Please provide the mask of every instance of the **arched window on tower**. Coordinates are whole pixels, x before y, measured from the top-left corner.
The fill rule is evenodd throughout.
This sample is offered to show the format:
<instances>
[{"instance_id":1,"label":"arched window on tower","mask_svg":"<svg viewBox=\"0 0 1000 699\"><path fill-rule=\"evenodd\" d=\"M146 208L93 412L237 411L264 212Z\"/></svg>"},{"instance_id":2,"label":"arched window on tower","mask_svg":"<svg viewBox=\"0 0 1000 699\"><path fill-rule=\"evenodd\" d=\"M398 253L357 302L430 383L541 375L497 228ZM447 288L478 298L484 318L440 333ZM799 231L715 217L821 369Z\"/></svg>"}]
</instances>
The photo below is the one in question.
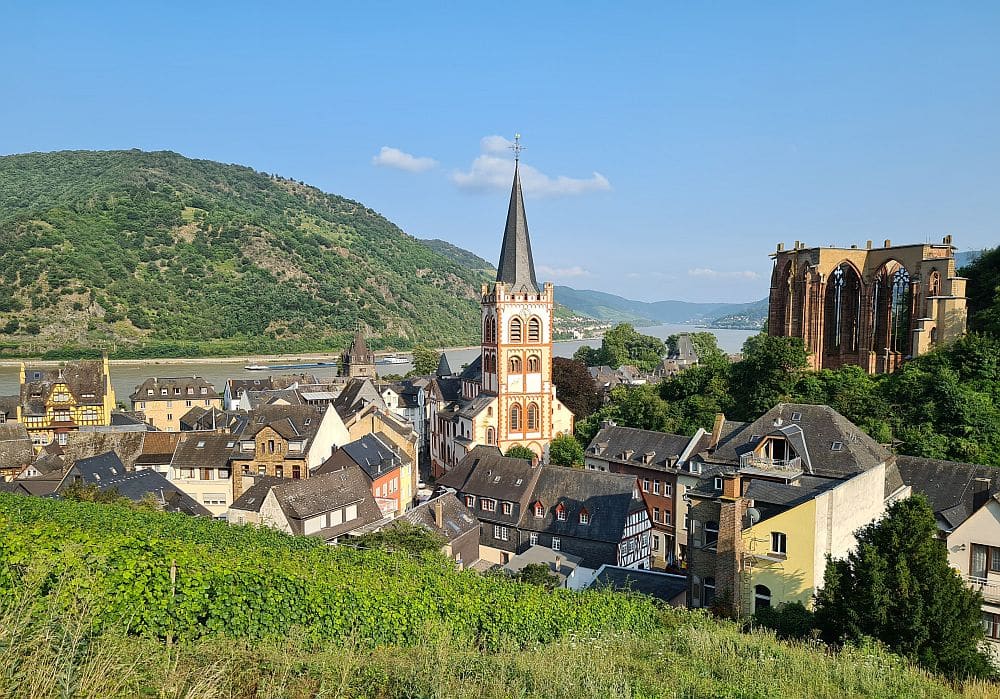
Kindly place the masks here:
<instances>
[{"instance_id":1,"label":"arched window on tower","mask_svg":"<svg viewBox=\"0 0 1000 699\"><path fill-rule=\"evenodd\" d=\"M540 359L538 355L530 355L527 359L527 371L530 373L536 373L540 371Z\"/></svg>"},{"instance_id":2,"label":"arched window on tower","mask_svg":"<svg viewBox=\"0 0 1000 699\"><path fill-rule=\"evenodd\" d=\"M528 405L527 412L527 427L528 431L535 431L539 429L539 409L536 403L533 402Z\"/></svg>"},{"instance_id":3,"label":"arched window on tower","mask_svg":"<svg viewBox=\"0 0 1000 699\"><path fill-rule=\"evenodd\" d=\"M533 317L529 320L528 327L528 343L537 343L541 342L541 320L537 317Z\"/></svg>"},{"instance_id":4,"label":"arched window on tower","mask_svg":"<svg viewBox=\"0 0 1000 699\"><path fill-rule=\"evenodd\" d=\"M520 404L514 403L510 409L510 432L521 432L522 415L521 414L522 410Z\"/></svg>"},{"instance_id":5,"label":"arched window on tower","mask_svg":"<svg viewBox=\"0 0 1000 699\"><path fill-rule=\"evenodd\" d=\"M928 290L930 296L937 296L941 295L941 274L936 270L932 270L929 276L929 281Z\"/></svg>"},{"instance_id":6,"label":"arched window on tower","mask_svg":"<svg viewBox=\"0 0 1000 699\"><path fill-rule=\"evenodd\" d=\"M512 356L509 360L509 369L510 373L521 373L522 369L522 364L520 356Z\"/></svg>"},{"instance_id":7,"label":"arched window on tower","mask_svg":"<svg viewBox=\"0 0 1000 699\"><path fill-rule=\"evenodd\" d=\"M522 330L523 323L520 318L514 317L510 323L510 343L523 343L523 328Z\"/></svg>"}]
</instances>

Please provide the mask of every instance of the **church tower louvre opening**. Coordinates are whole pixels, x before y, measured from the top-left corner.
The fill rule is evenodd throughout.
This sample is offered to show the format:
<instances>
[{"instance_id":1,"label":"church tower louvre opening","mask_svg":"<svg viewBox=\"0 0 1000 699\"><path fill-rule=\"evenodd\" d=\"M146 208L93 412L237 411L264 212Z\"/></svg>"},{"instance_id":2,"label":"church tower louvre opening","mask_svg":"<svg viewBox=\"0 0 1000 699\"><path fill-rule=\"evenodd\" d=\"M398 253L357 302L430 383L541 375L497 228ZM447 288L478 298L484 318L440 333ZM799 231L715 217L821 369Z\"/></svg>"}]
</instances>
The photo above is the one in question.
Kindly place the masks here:
<instances>
[{"instance_id":1,"label":"church tower louvre opening","mask_svg":"<svg viewBox=\"0 0 1000 699\"><path fill-rule=\"evenodd\" d=\"M951 236L945 236L941 243L894 246L887 240L882 248L873 248L870 240L864 248L809 248L798 242L787 251L781 243L773 254L774 264L769 300L768 333L772 336L800 337L810 353L811 368L820 369L856 365L871 373L892 372L905 361L964 334L966 326L965 278L957 276Z\"/></svg>"}]
</instances>

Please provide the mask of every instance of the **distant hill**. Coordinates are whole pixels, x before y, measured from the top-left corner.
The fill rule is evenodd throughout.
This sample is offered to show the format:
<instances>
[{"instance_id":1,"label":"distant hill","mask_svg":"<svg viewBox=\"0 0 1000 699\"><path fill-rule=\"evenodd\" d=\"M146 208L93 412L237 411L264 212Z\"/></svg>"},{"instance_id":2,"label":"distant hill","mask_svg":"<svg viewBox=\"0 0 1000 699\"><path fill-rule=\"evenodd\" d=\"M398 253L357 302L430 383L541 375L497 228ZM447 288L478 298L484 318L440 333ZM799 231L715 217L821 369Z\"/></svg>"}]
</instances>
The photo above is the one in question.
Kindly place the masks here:
<instances>
[{"instance_id":1,"label":"distant hill","mask_svg":"<svg viewBox=\"0 0 1000 699\"><path fill-rule=\"evenodd\" d=\"M418 239L419 242L433 251L474 272L481 272L484 277L495 278L496 269L493 264L473 253L440 239Z\"/></svg>"},{"instance_id":2,"label":"distant hill","mask_svg":"<svg viewBox=\"0 0 1000 699\"><path fill-rule=\"evenodd\" d=\"M380 346L405 347L419 342L440 346L469 344L478 334L479 258L444 243L418 241L366 206L298 182L239 166L186 158L175 153L131 151L35 153L0 157L0 350L18 354L85 348L109 348L121 356L165 356L339 349L359 321L369 327Z\"/></svg>"},{"instance_id":3,"label":"distant hill","mask_svg":"<svg viewBox=\"0 0 1000 699\"><path fill-rule=\"evenodd\" d=\"M970 264L983 255L987 250L975 250L973 251L963 251L955 253L956 268L960 269Z\"/></svg>"},{"instance_id":4,"label":"distant hill","mask_svg":"<svg viewBox=\"0 0 1000 699\"><path fill-rule=\"evenodd\" d=\"M574 311L602 320L613 322L628 322L639 325L668 324L676 323L687 324L708 324L720 317L750 312L761 304L767 305L767 299L750 303L701 303L671 300L652 302L636 301L612 294L591 290L579 290L564 286L555 286L556 300Z\"/></svg>"}]
</instances>

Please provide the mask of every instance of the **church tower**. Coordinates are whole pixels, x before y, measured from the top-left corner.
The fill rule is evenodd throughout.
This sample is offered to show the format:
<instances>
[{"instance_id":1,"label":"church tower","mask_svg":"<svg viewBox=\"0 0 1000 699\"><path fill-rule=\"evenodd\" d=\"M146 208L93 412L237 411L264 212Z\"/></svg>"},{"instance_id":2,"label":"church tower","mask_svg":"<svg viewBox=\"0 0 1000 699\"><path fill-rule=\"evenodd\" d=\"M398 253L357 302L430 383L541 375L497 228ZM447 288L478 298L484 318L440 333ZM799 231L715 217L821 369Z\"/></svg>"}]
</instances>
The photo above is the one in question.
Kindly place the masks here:
<instances>
[{"instance_id":1,"label":"church tower","mask_svg":"<svg viewBox=\"0 0 1000 699\"><path fill-rule=\"evenodd\" d=\"M519 141L515 140L515 172L497 274L496 283L482 285L482 390L497 396L496 434L486 434L486 443L495 445L505 452L515 444L525 445L541 457L554 436L561 432L572 431L572 415L557 399L552 380L552 352L554 290L550 282L541 287L536 279L519 175Z\"/></svg>"},{"instance_id":2,"label":"church tower","mask_svg":"<svg viewBox=\"0 0 1000 699\"><path fill-rule=\"evenodd\" d=\"M345 377L356 378L377 378L375 356L368 346L363 330L359 324L354 338L350 346L341 356L340 375Z\"/></svg>"}]
</instances>

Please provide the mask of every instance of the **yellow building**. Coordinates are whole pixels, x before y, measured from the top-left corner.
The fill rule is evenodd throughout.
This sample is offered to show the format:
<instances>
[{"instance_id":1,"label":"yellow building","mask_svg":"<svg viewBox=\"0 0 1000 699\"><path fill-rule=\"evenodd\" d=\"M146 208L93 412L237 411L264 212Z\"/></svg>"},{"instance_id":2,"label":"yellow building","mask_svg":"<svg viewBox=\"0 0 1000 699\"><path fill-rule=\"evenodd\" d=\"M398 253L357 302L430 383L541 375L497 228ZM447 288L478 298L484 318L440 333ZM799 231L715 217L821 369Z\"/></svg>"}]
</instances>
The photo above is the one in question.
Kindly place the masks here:
<instances>
[{"instance_id":1,"label":"yellow building","mask_svg":"<svg viewBox=\"0 0 1000 699\"><path fill-rule=\"evenodd\" d=\"M25 425L36 449L54 443L65 446L69 434L84 426L108 426L111 422L111 413L117 403L110 376L109 364L106 356L103 360L86 360L67 363L57 368L29 368L22 362L20 369L20 400L17 409L17 419Z\"/></svg>"},{"instance_id":2,"label":"yellow building","mask_svg":"<svg viewBox=\"0 0 1000 699\"><path fill-rule=\"evenodd\" d=\"M137 387L130 397L133 410L144 414L146 422L159 430L171 432L179 431L180 419L195 407L205 410L223 409L223 398L216 390L214 386L202 377L187 377L150 378Z\"/></svg>"}]
</instances>

